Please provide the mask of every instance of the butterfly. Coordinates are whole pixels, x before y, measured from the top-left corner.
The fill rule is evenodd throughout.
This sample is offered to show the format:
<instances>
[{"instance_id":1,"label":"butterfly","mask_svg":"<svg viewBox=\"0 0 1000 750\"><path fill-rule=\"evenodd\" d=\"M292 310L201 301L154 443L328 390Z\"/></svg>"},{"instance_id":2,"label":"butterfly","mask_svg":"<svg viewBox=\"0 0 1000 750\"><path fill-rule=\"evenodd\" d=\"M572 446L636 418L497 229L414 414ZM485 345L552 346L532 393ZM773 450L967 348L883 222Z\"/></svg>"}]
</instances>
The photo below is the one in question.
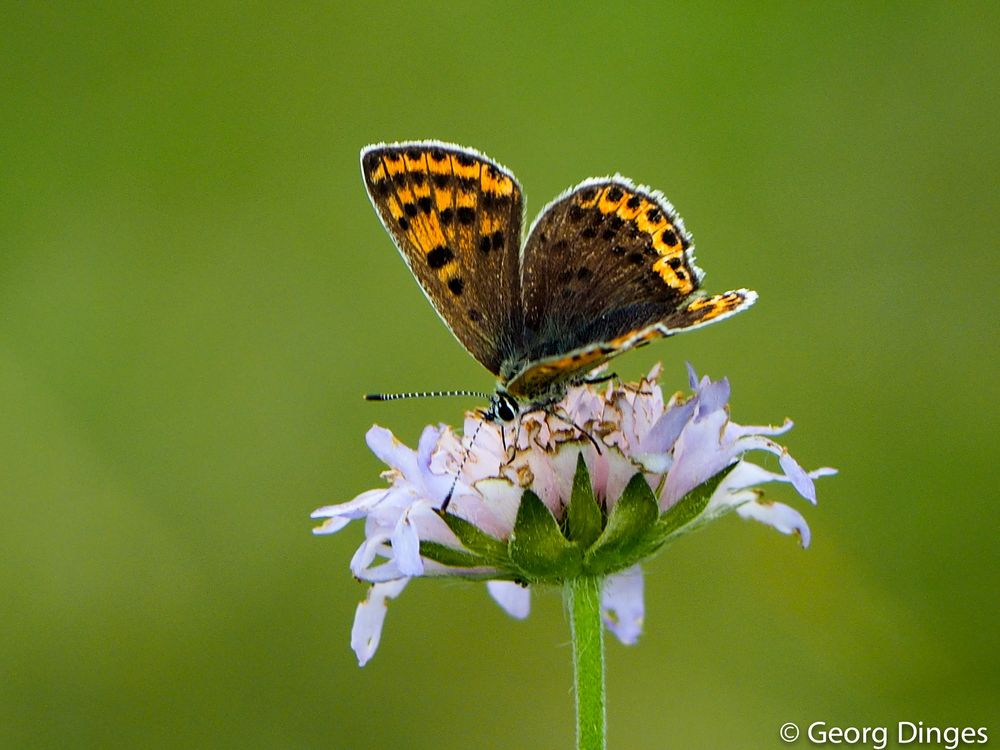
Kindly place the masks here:
<instances>
[{"instance_id":1,"label":"butterfly","mask_svg":"<svg viewBox=\"0 0 1000 750\"><path fill-rule=\"evenodd\" d=\"M589 179L568 190L544 207L522 240L523 192L512 172L476 150L433 140L369 145L361 151L362 173L371 202L408 266L442 320L468 352L497 378L498 384L486 417L508 421L523 411L544 408L561 399L569 386L585 381L588 372L617 355L657 339L711 324L749 308L756 300L756 293L743 288L711 296L698 291L704 274L694 263L692 240L675 210L662 194L620 176Z\"/></svg>"}]
</instances>

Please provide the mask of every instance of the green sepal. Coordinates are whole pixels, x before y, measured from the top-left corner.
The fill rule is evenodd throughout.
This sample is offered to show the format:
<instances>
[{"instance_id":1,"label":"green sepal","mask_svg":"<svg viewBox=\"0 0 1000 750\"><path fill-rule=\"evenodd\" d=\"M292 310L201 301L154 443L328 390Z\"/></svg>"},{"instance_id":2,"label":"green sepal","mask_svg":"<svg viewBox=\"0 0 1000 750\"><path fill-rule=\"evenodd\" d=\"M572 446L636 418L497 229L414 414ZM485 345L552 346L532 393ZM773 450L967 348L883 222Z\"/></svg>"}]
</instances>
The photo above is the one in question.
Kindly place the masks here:
<instances>
[{"instance_id":1,"label":"green sepal","mask_svg":"<svg viewBox=\"0 0 1000 750\"><path fill-rule=\"evenodd\" d=\"M704 512L711 498L723 480L735 467L735 463L726 467L687 493L659 518L656 525L656 534L662 537L663 541L679 532L701 516Z\"/></svg>"},{"instance_id":2,"label":"green sepal","mask_svg":"<svg viewBox=\"0 0 1000 750\"><path fill-rule=\"evenodd\" d=\"M723 480L735 466L734 464L727 467L690 491L673 505L670 509L660 516L654 526L646 536L641 552L641 557L646 557L656 552L670 539L693 530L709 519L704 516L704 512L711 498Z\"/></svg>"},{"instance_id":3,"label":"green sepal","mask_svg":"<svg viewBox=\"0 0 1000 750\"><path fill-rule=\"evenodd\" d=\"M659 514L659 508L654 494L648 485L643 474L639 472L632 477L620 498L611 510L606 527L596 542L587 552L585 559L585 572L594 575L602 575L629 567L638 560L637 552L647 546L646 537L656 524Z\"/></svg>"},{"instance_id":4,"label":"green sepal","mask_svg":"<svg viewBox=\"0 0 1000 750\"><path fill-rule=\"evenodd\" d=\"M509 563L506 543L486 533L472 523L456 515L445 512L439 512L439 516L467 549L476 556L483 558L485 562L477 564L486 564L505 568Z\"/></svg>"},{"instance_id":5,"label":"green sepal","mask_svg":"<svg viewBox=\"0 0 1000 750\"><path fill-rule=\"evenodd\" d=\"M472 568L488 566L492 565L487 559L478 555L435 542L420 541L420 555L428 559L450 567L463 568Z\"/></svg>"},{"instance_id":6,"label":"green sepal","mask_svg":"<svg viewBox=\"0 0 1000 750\"><path fill-rule=\"evenodd\" d=\"M533 581L546 580L553 582L573 577L579 574L583 556L580 546L566 539L552 513L536 494L530 490L524 490L508 548L510 561L525 574L526 578Z\"/></svg>"},{"instance_id":7,"label":"green sepal","mask_svg":"<svg viewBox=\"0 0 1000 750\"><path fill-rule=\"evenodd\" d=\"M587 467L581 451L578 457L570 501L567 511L568 538L576 542L584 549L589 548L601 534L603 517L601 509L596 499Z\"/></svg>"}]
</instances>

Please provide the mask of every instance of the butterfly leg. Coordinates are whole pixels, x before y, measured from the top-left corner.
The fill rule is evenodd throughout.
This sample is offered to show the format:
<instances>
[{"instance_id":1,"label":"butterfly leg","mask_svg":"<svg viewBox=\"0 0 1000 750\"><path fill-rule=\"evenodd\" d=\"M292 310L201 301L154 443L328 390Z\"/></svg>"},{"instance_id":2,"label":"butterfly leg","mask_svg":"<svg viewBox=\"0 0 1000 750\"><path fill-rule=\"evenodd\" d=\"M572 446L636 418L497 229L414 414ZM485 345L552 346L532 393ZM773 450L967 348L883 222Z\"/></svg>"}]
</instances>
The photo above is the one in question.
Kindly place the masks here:
<instances>
[{"instance_id":1,"label":"butterfly leg","mask_svg":"<svg viewBox=\"0 0 1000 750\"><path fill-rule=\"evenodd\" d=\"M571 426L578 431L590 441L594 447L598 455L602 455L603 452L597 439L587 430L574 422L568 415L560 414L556 410L545 408L544 411Z\"/></svg>"},{"instance_id":2,"label":"butterfly leg","mask_svg":"<svg viewBox=\"0 0 1000 750\"><path fill-rule=\"evenodd\" d=\"M514 440L508 448L506 437L506 423L501 421L499 424L500 428L503 448L506 459L505 465L508 465L512 463L516 457L517 445L516 436L519 430L519 417L514 427L515 432Z\"/></svg>"},{"instance_id":3,"label":"butterfly leg","mask_svg":"<svg viewBox=\"0 0 1000 750\"><path fill-rule=\"evenodd\" d=\"M596 376L592 378L584 378L580 383L589 384L598 384L618 379L618 374L613 372L604 375Z\"/></svg>"}]
</instances>

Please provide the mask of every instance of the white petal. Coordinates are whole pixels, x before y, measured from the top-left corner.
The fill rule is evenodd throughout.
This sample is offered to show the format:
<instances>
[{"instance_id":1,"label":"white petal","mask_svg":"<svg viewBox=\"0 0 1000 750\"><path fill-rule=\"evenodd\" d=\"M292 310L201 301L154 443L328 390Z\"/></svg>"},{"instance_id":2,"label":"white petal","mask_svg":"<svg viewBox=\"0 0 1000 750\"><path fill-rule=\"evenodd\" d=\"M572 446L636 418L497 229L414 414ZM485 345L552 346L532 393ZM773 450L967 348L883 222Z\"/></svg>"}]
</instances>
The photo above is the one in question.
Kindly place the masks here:
<instances>
[{"instance_id":1,"label":"white petal","mask_svg":"<svg viewBox=\"0 0 1000 750\"><path fill-rule=\"evenodd\" d=\"M441 576L475 576L481 579L487 579L491 576L499 575L500 571L495 567L477 566L479 567L457 567L445 565L431 560L424 560L424 576L428 577Z\"/></svg>"},{"instance_id":2,"label":"white petal","mask_svg":"<svg viewBox=\"0 0 1000 750\"><path fill-rule=\"evenodd\" d=\"M527 617L530 611L530 589L510 581L487 581L488 592L501 608L511 616L517 619L523 619Z\"/></svg>"},{"instance_id":3,"label":"white petal","mask_svg":"<svg viewBox=\"0 0 1000 750\"><path fill-rule=\"evenodd\" d=\"M416 453L396 439L392 432L387 429L374 424L366 434L366 442L372 452L385 464L400 471L405 475L412 476L417 475L416 458Z\"/></svg>"},{"instance_id":4,"label":"white petal","mask_svg":"<svg viewBox=\"0 0 1000 750\"><path fill-rule=\"evenodd\" d=\"M784 472L800 495L816 505L816 494L815 487L812 480L809 476L787 451L787 448L779 458L779 464Z\"/></svg>"},{"instance_id":5,"label":"white petal","mask_svg":"<svg viewBox=\"0 0 1000 750\"><path fill-rule=\"evenodd\" d=\"M792 421L786 418L783 424L779 426L740 425L732 422L727 425L726 430L726 438L735 439L748 435L760 435L775 436L783 434L789 431L795 425Z\"/></svg>"},{"instance_id":6,"label":"white petal","mask_svg":"<svg viewBox=\"0 0 1000 750\"><path fill-rule=\"evenodd\" d=\"M624 645L633 645L641 633L644 621L644 580L642 570L638 564L626 570L608 577L604 582L602 592L602 617L605 625Z\"/></svg>"},{"instance_id":7,"label":"white petal","mask_svg":"<svg viewBox=\"0 0 1000 750\"><path fill-rule=\"evenodd\" d=\"M432 454L441 436L442 430L431 425L427 425L422 432L418 442L417 455L417 459L421 466L429 466Z\"/></svg>"},{"instance_id":8,"label":"white petal","mask_svg":"<svg viewBox=\"0 0 1000 750\"><path fill-rule=\"evenodd\" d=\"M341 517L339 518L328 518L322 523L312 529L312 533L316 535L326 535L334 533L340 530L350 523L351 519Z\"/></svg>"},{"instance_id":9,"label":"white petal","mask_svg":"<svg viewBox=\"0 0 1000 750\"><path fill-rule=\"evenodd\" d=\"M760 492L754 489L730 490L720 485L710 499L702 515L709 518L714 517L730 509L737 508L749 502L753 502L760 496Z\"/></svg>"},{"instance_id":10,"label":"white petal","mask_svg":"<svg viewBox=\"0 0 1000 750\"><path fill-rule=\"evenodd\" d=\"M358 604L351 635L351 646L358 658L359 666L363 666L372 658L378 647L387 609L388 600L396 598L406 586L409 580L404 578L396 581L375 584L369 589L366 599Z\"/></svg>"},{"instance_id":11,"label":"white petal","mask_svg":"<svg viewBox=\"0 0 1000 750\"><path fill-rule=\"evenodd\" d=\"M355 553L350 563L350 569L355 576L361 578L362 574L372 563L380 553L384 556L391 554L391 549L385 543L390 537L390 533L384 532L377 533L366 533L366 538Z\"/></svg>"},{"instance_id":12,"label":"white petal","mask_svg":"<svg viewBox=\"0 0 1000 750\"><path fill-rule=\"evenodd\" d=\"M766 437L759 435L751 435L739 438L733 445L742 451L755 450L762 450L773 454L778 457L780 465L786 476L798 492L806 499L815 504L816 500L815 488L811 478L789 454L787 449Z\"/></svg>"},{"instance_id":13,"label":"white petal","mask_svg":"<svg viewBox=\"0 0 1000 750\"><path fill-rule=\"evenodd\" d=\"M382 583L395 581L406 578L399 569L397 562L393 558L383 563L365 569L356 576L358 579L372 583ZM386 554L391 554L391 550L386 547Z\"/></svg>"},{"instance_id":14,"label":"white petal","mask_svg":"<svg viewBox=\"0 0 1000 750\"><path fill-rule=\"evenodd\" d=\"M784 534L794 534L798 535L804 548L809 546L811 537L810 530L803 516L792 508L782 503L762 501L758 500L742 504L737 508L737 512L741 517L753 519L771 526Z\"/></svg>"},{"instance_id":15,"label":"white petal","mask_svg":"<svg viewBox=\"0 0 1000 750\"><path fill-rule=\"evenodd\" d=\"M726 477L721 487L730 490L735 490L753 487L770 482L778 482L791 483L791 478L785 474L774 473L747 460L742 460ZM836 470L826 467L809 471L806 475L811 481L821 477L836 474Z\"/></svg>"},{"instance_id":16,"label":"white petal","mask_svg":"<svg viewBox=\"0 0 1000 750\"><path fill-rule=\"evenodd\" d=\"M393 557L397 563L401 572L407 576L419 576L423 574L423 562L419 552L420 542L415 525L410 520L411 509L401 515L393 531L391 539ZM420 503L426 505L425 500Z\"/></svg>"},{"instance_id":17,"label":"white petal","mask_svg":"<svg viewBox=\"0 0 1000 750\"><path fill-rule=\"evenodd\" d=\"M724 479L720 489L737 490L756 486L773 481L788 482L788 478L782 474L775 473L747 460L741 460Z\"/></svg>"},{"instance_id":18,"label":"white petal","mask_svg":"<svg viewBox=\"0 0 1000 750\"><path fill-rule=\"evenodd\" d=\"M633 460L637 461L646 472L658 474L666 474L672 464L672 457L666 453L638 453L632 455Z\"/></svg>"},{"instance_id":19,"label":"white petal","mask_svg":"<svg viewBox=\"0 0 1000 750\"><path fill-rule=\"evenodd\" d=\"M326 518L343 517L346 523L353 519L362 518L389 493L390 489L376 489L363 492L350 501L338 504L324 506L312 512L310 518Z\"/></svg>"}]
</instances>

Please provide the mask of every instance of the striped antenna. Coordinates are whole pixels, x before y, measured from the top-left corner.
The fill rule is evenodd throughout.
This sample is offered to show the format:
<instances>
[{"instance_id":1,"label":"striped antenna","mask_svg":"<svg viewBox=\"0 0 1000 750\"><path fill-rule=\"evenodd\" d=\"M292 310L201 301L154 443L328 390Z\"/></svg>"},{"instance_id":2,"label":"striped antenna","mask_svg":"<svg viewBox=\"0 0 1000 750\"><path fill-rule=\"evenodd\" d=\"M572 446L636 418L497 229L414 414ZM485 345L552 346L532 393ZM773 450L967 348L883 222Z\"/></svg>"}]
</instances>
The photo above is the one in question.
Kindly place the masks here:
<instances>
[{"instance_id":1,"label":"striped antenna","mask_svg":"<svg viewBox=\"0 0 1000 750\"><path fill-rule=\"evenodd\" d=\"M439 510L441 514L446 513L459 479L474 445L479 432L486 420L485 416L480 418L473 433L468 448L464 444L464 439L461 441L464 452L463 456L453 480L450 488Z\"/></svg>"},{"instance_id":2,"label":"striped antenna","mask_svg":"<svg viewBox=\"0 0 1000 750\"><path fill-rule=\"evenodd\" d=\"M459 479L480 431L486 421L502 421L515 418L517 403L506 393L490 393L468 390L446 390L439 391L365 394L366 401L389 401L416 398L445 397L477 397L489 401L489 408L480 412L480 418L467 447L464 438L461 442L463 454L450 488L439 509L439 513L446 513Z\"/></svg>"},{"instance_id":3,"label":"striped antenna","mask_svg":"<svg viewBox=\"0 0 1000 750\"><path fill-rule=\"evenodd\" d=\"M364 399L368 401L390 401L404 399L439 397L477 397L489 400L493 394L484 392L467 390L446 390L443 391L407 392L399 393L381 393L365 394Z\"/></svg>"}]
</instances>

